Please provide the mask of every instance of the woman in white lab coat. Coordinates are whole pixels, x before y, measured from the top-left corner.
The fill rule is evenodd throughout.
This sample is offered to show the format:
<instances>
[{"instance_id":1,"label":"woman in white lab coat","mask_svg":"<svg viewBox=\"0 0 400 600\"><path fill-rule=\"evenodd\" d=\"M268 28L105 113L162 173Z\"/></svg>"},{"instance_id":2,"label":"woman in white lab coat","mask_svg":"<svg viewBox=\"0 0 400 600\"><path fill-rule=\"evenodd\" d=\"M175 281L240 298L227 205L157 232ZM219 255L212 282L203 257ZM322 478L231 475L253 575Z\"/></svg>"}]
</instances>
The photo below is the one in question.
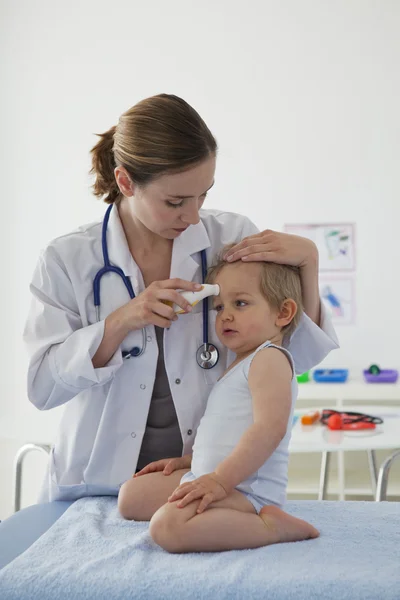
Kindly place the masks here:
<instances>
[{"instance_id":1,"label":"woman in white lab coat","mask_svg":"<svg viewBox=\"0 0 400 600\"><path fill-rule=\"evenodd\" d=\"M217 144L203 120L186 102L174 96L160 95L142 101L121 116L117 125L101 136L92 153L95 193L112 206L105 237L110 264L123 270L136 295L132 300L123 281L116 273L105 273L100 284L100 308L98 316L94 305L93 280L104 264L101 221L84 226L51 242L41 255L31 282L32 303L24 334L30 357L28 376L29 400L42 411L65 404L59 432L50 457L48 473L40 500L74 499L87 495L117 495L119 488L135 471L151 461L190 453L210 389L234 357L219 344L214 332L215 313L209 312L209 341L219 348L220 358L212 369L200 368L195 356L203 341L203 320L201 304L177 318L164 300L174 301L186 308L187 304L177 290L189 290L202 280L201 251L205 249L208 266L223 245L247 239L231 250L233 260L268 260L301 266L305 313L301 324L287 344L294 358L297 372L301 373L318 364L337 343L335 333L320 301L318 287L318 255L314 244L306 239L270 231L260 233L250 220L241 215L223 211L201 209L207 193L214 183ZM125 357L133 347L142 349L139 356ZM171 481L171 493L177 484Z\"/></svg>"}]
</instances>

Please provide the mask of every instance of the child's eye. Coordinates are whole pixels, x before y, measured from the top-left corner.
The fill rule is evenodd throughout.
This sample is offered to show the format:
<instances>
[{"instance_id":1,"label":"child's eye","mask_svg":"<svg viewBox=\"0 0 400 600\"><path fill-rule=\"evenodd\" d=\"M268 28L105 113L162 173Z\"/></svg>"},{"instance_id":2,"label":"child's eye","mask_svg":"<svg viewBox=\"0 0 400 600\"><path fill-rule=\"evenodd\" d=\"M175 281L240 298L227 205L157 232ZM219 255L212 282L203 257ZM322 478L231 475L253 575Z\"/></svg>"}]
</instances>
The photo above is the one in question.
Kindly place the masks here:
<instances>
[{"instance_id":1,"label":"child's eye","mask_svg":"<svg viewBox=\"0 0 400 600\"><path fill-rule=\"evenodd\" d=\"M218 312L222 309L222 305L216 305L218 306L214 306L214 311L215 309L217 313Z\"/></svg>"},{"instance_id":2,"label":"child's eye","mask_svg":"<svg viewBox=\"0 0 400 600\"><path fill-rule=\"evenodd\" d=\"M244 301L240 300L236 300L236 305L242 305L246 306L248 304Z\"/></svg>"},{"instance_id":3,"label":"child's eye","mask_svg":"<svg viewBox=\"0 0 400 600\"><path fill-rule=\"evenodd\" d=\"M183 201L182 201L179 203L173 203L169 201L166 201L166 204L171 207L175 208L180 207L183 205Z\"/></svg>"}]
</instances>

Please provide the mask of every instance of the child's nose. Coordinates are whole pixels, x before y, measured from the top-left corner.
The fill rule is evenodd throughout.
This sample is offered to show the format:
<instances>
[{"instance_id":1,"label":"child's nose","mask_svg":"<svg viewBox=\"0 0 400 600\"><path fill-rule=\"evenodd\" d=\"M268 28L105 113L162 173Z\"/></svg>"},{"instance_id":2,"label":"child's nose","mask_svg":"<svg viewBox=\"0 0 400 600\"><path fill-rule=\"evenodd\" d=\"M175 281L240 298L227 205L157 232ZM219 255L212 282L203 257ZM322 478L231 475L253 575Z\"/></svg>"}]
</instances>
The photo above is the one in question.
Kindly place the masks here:
<instances>
[{"instance_id":1,"label":"child's nose","mask_svg":"<svg viewBox=\"0 0 400 600\"><path fill-rule=\"evenodd\" d=\"M224 321L232 320L232 315L231 311L227 310L228 309L224 309L223 308L221 316L223 322Z\"/></svg>"}]
</instances>

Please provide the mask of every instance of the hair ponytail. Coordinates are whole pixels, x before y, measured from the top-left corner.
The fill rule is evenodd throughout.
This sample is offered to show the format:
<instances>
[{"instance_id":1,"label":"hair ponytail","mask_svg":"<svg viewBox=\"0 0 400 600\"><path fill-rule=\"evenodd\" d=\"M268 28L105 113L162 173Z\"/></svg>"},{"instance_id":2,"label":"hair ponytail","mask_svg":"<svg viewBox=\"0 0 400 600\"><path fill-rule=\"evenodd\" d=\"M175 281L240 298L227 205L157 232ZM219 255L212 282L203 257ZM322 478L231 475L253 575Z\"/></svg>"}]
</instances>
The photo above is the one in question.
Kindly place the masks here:
<instances>
[{"instance_id":1,"label":"hair ponytail","mask_svg":"<svg viewBox=\"0 0 400 600\"><path fill-rule=\"evenodd\" d=\"M115 125L106 132L102 134L96 134L101 138L91 150L92 158L92 167L90 173L95 175L95 181L92 187L95 195L99 197L105 196L104 201L109 204L115 202L120 194L118 186L115 179L114 172L116 166L113 149L114 145L114 136L116 129Z\"/></svg>"},{"instance_id":2,"label":"hair ponytail","mask_svg":"<svg viewBox=\"0 0 400 600\"><path fill-rule=\"evenodd\" d=\"M117 166L125 168L134 183L139 186L145 186L163 174L183 171L216 154L217 150L216 140L201 117L188 103L174 95L161 94L143 100L121 115L117 126L100 135L100 140L92 149L92 167L91 172L96 178L93 188L95 196L104 197L105 202L110 204L120 199L121 195L114 176L114 170Z\"/></svg>"}]
</instances>

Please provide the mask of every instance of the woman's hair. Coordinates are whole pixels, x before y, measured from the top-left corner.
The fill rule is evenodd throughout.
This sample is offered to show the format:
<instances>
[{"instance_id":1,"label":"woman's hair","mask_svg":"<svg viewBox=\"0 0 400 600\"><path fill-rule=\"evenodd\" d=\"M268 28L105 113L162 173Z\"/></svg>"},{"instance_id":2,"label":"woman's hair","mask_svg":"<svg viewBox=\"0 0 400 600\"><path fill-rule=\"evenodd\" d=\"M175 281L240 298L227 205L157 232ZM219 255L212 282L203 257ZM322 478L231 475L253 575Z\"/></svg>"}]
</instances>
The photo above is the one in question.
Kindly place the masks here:
<instances>
[{"instance_id":1,"label":"woman's hair","mask_svg":"<svg viewBox=\"0 0 400 600\"><path fill-rule=\"evenodd\" d=\"M282 328L282 332L285 337L291 335L297 327L300 321L303 310L302 294L300 274L300 269L297 267L269 262L262 262L260 282L260 288L261 292L271 307L279 310L285 300L290 299L294 300L297 306L297 311L294 317L290 323ZM223 268L233 263L224 262L223 255L236 244L229 244L223 248L216 258L216 262L208 269L206 283L214 283L217 276Z\"/></svg>"},{"instance_id":2,"label":"woman's hair","mask_svg":"<svg viewBox=\"0 0 400 600\"><path fill-rule=\"evenodd\" d=\"M118 166L123 166L137 185L144 186L164 173L183 171L215 154L217 150L216 140L200 116L188 103L174 95L161 94L143 100L128 110L120 118L118 124L99 136L100 140L92 149L92 167L90 173L96 175L93 187L95 196L104 197L105 202L111 204L119 199L120 193L114 174L114 169Z\"/></svg>"}]
</instances>

